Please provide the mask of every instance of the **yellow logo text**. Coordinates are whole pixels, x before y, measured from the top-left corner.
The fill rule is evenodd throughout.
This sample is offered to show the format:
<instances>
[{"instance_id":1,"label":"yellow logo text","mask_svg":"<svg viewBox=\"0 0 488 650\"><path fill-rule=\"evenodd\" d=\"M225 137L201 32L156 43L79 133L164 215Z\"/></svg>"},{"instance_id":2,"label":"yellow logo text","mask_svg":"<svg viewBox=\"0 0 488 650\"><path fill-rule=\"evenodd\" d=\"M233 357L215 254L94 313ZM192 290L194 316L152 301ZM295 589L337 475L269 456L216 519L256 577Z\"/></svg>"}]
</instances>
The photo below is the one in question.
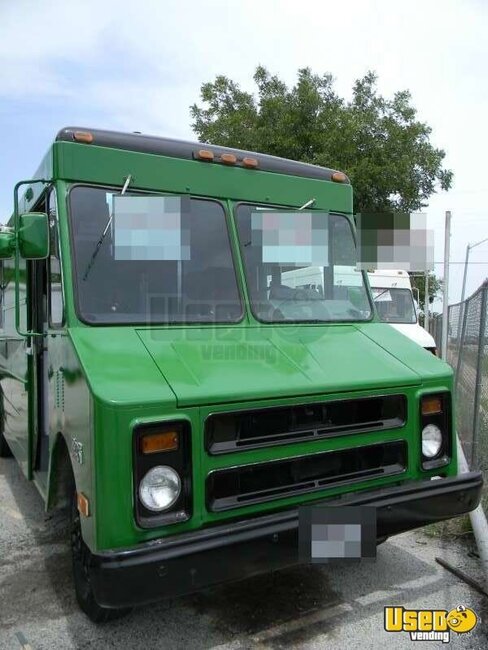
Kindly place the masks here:
<instances>
[{"instance_id":1,"label":"yellow logo text","mask_svg":"<svg viewBox=\"0 0 488 650\"><path fill-rule=\"evenodd\" d=\"M447 644L450 640L450 632L454 631L459 634L468 633L476 626L478 618L474 610L461 605L451 611L432 609L417 610L400 607L384 607L384 629L388 632L408 632L412 641L437 640Z\"/></svg>"}]
</instances>

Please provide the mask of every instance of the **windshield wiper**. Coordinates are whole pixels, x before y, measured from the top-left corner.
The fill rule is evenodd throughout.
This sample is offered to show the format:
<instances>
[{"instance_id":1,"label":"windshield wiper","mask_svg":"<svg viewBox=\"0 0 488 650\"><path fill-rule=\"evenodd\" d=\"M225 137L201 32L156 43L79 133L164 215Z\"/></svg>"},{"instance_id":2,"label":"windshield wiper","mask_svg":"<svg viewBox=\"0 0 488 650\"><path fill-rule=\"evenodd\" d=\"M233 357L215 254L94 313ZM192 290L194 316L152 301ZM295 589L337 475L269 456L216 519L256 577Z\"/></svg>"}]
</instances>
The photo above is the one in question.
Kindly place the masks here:
<instances>
[{"instance_id":1,"label":"windshield wiper","mask_svg":"<svg viewBox=\"0 0 488 650\"><path fill-rule=\"evenodd\" d=\"M85 282L94 263L108 231L110 227L113 220L113 207L112 212L106 225L96 245L86 269L82 279ZM124 195L130 183L132 178L131 174L129 174L126 179L123 187L120 195Z\"/></svg>"},{"instance_id":2,"label":"windshield wiper","mask_svg":"<svg viewBox=\"0 0 488 650\"><path fill-rule=\"evenodd\" d=\"M391 289L387 288L386 288L377 295L375 296L373 300L375 301L380 297L386 293Z\"/></svg>"},{"instance_id":3,"label":"windshield wiper","mask_svg":"<svg viewBox=\"0 0 488 650\"><path fill-rule=\"evenodd\" d=\"M303 205L297 209L300 211L303 210L306 208L311 206L315 203L316 199L314 198L312 198Z\"/></svg>"}]
</instances>

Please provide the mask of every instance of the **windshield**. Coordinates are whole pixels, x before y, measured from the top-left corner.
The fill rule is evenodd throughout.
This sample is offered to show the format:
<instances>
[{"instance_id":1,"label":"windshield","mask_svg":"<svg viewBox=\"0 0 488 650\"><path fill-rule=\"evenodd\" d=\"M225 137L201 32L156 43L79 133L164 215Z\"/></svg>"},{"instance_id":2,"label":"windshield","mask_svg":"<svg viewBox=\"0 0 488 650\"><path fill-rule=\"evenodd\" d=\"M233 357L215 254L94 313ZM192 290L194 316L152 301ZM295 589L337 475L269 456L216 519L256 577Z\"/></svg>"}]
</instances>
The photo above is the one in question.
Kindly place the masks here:
<instances>
[{"instance_id":1,"label":"windshield","mask_svg":"<svg viewBox=\"0 0 488 650\"><path fill-rule=\"evenodd\" d=\"M371 289L380 319L385 322L394 323L406 323L411 324L417 322L415 307L411 290L406 288L386 288L376 287Z\"/></svg>"},{"instance_id":2,"label":"windshield","mask_svg":"<svg viewBox=\"0 0 488 650\"><path fill-rule=\"evenodd\" d=\"M78 311L82 319L91 323L177 323L234 322L243 317L223 206L215 201L188 198L139 195L120 195L114 190L81 186L75 186L70 193L70 214L72 242L74 253Z\"/></svg>"},{"instance_id":3,"label":"windshield","mask_svg":"<svg viewBox=\"0 0 488 650\"><path fill-rule=\"evenodd\" d=\"M267 322L315 322L356 321L370 319L371 309L362 272L356 270L356 251L351 226L346 217L322 212L281 211L240 204L236 211L238 227L252 309L257 319Z\"/></svg>"}]
</instances>

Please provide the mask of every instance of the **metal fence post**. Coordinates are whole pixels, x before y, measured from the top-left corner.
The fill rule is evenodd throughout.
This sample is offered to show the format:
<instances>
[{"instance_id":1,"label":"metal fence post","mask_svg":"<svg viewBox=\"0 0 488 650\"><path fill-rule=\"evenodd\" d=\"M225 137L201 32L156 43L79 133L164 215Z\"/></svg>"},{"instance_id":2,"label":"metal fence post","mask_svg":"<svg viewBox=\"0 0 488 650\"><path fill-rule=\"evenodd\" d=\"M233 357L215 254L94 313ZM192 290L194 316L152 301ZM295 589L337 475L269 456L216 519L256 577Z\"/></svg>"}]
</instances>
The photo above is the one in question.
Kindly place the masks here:
<instances>
[{"instance_id":1,"label":"metal fence post","mask_svg":"<svg viewBox=\"0 0 488 650\"><path fill-rule=\"evenodd\" d=\"M461 331L458 324L458 357L456 366L455 379L455 390L457 396L457 389L459 380L462 361L462 352L464 344L466 329L467 320L467 316L469 312L469 307L470 299L468 298L462 303L462 309L463 313Z\"/></svg>"},{"instance_id":2,"label":"metal fence post","mask_svg":"<svg viewBox=\"0 0 488 650\"><path fill-rule=\"evenodd\" d=\"M477 445L479 429L481 407L480 403L481 397L482 380L483 370L482 366L484 353L486 321L487 295L488 288L484 285L481 290L481 305L480 320L479 341L476 370L476 382L474 398L473 434L472 453L472 466L477 456Z\"/></svg>"},{"instance_id":3,"label":"metal fence post","mask_svg":"<svg viewBox=\"0 0 488 650\"><path fill-rule=\"evenodd\" d=\"M445 236L444 259L443 297L443 319L441 352L441 356L444 361L447 361L447 352L448 330L447 324L448 318L449 277L449 267L450 247L451 225L451 212L446 210L445 217Z\"/></svg>"},{"instance_id":4,"label":"metal fence post","mask_svg":"<svg viewBox=\"0 0 488 650\"><path fill-rule=\"evenodd\" d=\"M441 358L442 355L442 337L443 319L443 315L441 314L437 316L436 343L438 340L438 353Z\"/></svg>"},{"instance_id":5,"label":"metal fence post","mask_svg":"<svg viewBox=\"0 0 488 650\"><path fill-rule=\"evenodd\" d=\"M442 358L448 363L449 363L449 337L450 330L451 316L451 306L448 306L447 312L446 329L447 333L446 336L445 355L446 356Z\"/></svg>"}]
</instances>

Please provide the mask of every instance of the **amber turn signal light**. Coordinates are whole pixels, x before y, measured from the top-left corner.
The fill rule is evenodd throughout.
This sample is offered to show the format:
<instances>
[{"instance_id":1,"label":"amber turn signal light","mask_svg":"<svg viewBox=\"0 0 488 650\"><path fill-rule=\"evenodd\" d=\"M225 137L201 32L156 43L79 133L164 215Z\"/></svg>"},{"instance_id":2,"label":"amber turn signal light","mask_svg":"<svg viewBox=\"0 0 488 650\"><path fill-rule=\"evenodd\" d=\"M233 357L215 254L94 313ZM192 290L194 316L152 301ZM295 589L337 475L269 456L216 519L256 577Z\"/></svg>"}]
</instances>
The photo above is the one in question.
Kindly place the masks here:
<instances>
[{"instance_id":1,"label":"amber turn signal light","mask_svg":"<svg viewBox=\"0 0 488 650\"><path fill-rule=\"evenodd\" d=\"M422 400L422 406L421 408L423 416L433 415L438 414L442 412L442 401L440 397L434 396L432 397L424 397Z\"/></svg>"},{"instance_id":2,"label":"amber turn signal light","mask_svg":"<svg viewBox=\"0 0 488 650\"><path fill-rule=\"evenodd\" d=\"M73 134L73 138L75 141L88 144L93 142L93 136L90 132L75 131Z\"/></svg>"},{"instance_id":3,"label":"amber turn signal light","mask_svg":"<svg viewBox=\"0 0 488 650\"><path fill-rule=\"evenodd\" d=\"M141 437L141 450L143 454L149 454L177 450L179 445L179 436L177 431L166 431L164 432L157 432L146 434Z\"/></svg>"},{"instance_id":4,"label":"amber turn signal light","mask_svg":"<svg viewBox=\"0 0 488 650\"><path fill-rule=\"evenodd\" d=\"M82 493L78 491L77 496L77 506L78 510L83 516L87 517L90 515L89 502L88 498Z\"/></svg>"}]
</instances>

